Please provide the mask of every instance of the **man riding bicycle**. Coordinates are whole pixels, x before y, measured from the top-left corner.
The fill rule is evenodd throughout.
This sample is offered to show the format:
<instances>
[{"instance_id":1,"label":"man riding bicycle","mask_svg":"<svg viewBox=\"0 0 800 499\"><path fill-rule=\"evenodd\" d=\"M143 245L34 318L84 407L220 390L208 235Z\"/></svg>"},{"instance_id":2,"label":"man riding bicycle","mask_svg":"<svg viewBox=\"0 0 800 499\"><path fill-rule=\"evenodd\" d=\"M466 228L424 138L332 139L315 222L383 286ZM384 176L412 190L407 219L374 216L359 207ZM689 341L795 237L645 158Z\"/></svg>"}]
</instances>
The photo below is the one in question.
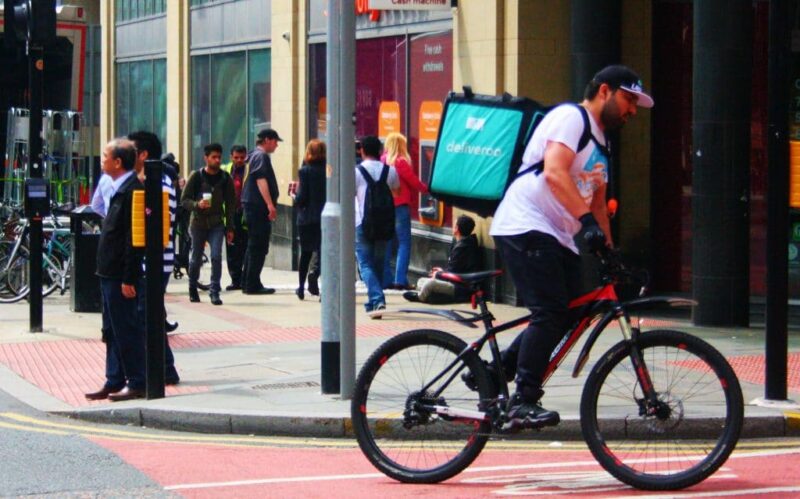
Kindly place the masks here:
<instances>
[{"instance_id":1,"label":"man riding bicycle","mask_svg":"<svg viewBox=\"0 0 800 499\"><path fill-rule=\"evenodd\" d=\"M537 127L525 150L517 178L509 187L495 214L490 231L515 284L520 300L534 313L529 325L503 353L503 366L509 377L516 373L517 392L512 396L508 416L512 423L529 427L538 427L559 424L558 412L545 409L541 404L543 375L552 352L568 327L568 305L581 291L581 267L574 236L583 230L583 238L589 250L594 252L606 246L613 247L606 206L606 188L610 158L605 133L621 128L636 111L637 106L648 108L653 107L653 99L643 91L640 79L631 69L619 64L601 69L586 86L584 100L579 104L563 104L551 110Z\"/></svg>"}]
</instances>

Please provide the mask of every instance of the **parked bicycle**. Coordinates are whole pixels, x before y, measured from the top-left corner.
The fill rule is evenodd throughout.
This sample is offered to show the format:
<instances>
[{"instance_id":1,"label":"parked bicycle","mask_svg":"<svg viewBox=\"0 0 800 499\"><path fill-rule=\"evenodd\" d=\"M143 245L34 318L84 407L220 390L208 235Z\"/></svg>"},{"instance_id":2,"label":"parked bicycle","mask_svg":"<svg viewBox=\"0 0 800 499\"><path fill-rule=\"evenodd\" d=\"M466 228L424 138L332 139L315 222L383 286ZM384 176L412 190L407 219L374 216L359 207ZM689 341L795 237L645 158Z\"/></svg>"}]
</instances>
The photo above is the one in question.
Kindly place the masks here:
<instances>
[{"instance_id":1,"label":"parked bicycle","mask_svg":"<svg viewBox=\"0 0 800 499\"><path fill-rule=\"evenodd\" d=\"M580 403L580 420L583 438L600 465L617 479L638 489L673 490L695 485L713 473L727 460L737 443L743 423L743 401L739 381L726 359L707 342L684 332L669 330L644 330L631 317L655 306L688 306L693 301L668 297L644 297L646 283L638 298L620 303L613 285L634 280L637 274L625 268L611 252L601 255L601 287L571 302L572 324L553 353L544 377L545 384L578 340L594 324L573 368L573 378L580 374L599 335L616 321L624 339L601 355L586 379ZM531 314L496 326L480 285L503 272L498 270L468 274L438 273L437 278L471 287L474 307L480 310L468 321L482 322L486 333L470 344L449 333L431 329L411 330L386 341L367 359L356 381L351 408L352 425L361 450L377 469L398 481L412 483L436 483L457 475L477 458L492 433L503 434L519 430L509 427L509 393L496 335L529 322ZM488 344L495 369L489 370L479 353Z\"/></svg>"}]
</instances>

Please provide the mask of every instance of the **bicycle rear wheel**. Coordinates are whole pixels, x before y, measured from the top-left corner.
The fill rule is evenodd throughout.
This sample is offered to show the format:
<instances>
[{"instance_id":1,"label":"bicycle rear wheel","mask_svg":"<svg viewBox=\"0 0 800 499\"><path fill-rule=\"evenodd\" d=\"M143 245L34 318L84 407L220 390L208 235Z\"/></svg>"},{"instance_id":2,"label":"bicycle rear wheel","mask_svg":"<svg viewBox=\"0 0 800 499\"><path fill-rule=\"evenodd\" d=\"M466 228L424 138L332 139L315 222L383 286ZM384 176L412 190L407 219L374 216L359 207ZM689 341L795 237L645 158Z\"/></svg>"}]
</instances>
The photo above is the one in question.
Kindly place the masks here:
<instances>
[{"instance_id":1,"label":"bicycle rear wheel","mask_svg":"<svg viewBox=\"0 0 800 499\"><path fill-rule=\"evenodd\" d=\"M361 450L377 469L394 479L409 483L435 483L448 479L462 471L477 457L487 441L491 428L490 421L480 413L494 396L491 382L477 353L469 352L457 363L457 355L468 347L462 340L450 334L434 330L414 330L402 334L387 341L372 354L362 368L356 382L351 408L353 428ZM468 369L472 371L478 388L477 392L470 390L459 376ZM441 375L439 379L423 393L422 388Z\"/></svg>"},{"instance_id":2,"label":"bicycle rear wheel","mask_svg":"<svg viewBox=\"0 0 800 499\"><path fill-rule=\"evenodd\" d=\"M640 333L637 344L659 400L654 414L648 415L642 388L632 364L630 345L624 341L617 344L599 360L588 377L581 400L581 422L583 435L593 455L606 470L618 479L636 488L651 490L672 490L684 488L700 482L717 470L727 459L737 443L743 422L743 403L741 389L736 375L724 357L709 344L693 336L677 331L660 330Z\"/></svg>"}]
</instances>

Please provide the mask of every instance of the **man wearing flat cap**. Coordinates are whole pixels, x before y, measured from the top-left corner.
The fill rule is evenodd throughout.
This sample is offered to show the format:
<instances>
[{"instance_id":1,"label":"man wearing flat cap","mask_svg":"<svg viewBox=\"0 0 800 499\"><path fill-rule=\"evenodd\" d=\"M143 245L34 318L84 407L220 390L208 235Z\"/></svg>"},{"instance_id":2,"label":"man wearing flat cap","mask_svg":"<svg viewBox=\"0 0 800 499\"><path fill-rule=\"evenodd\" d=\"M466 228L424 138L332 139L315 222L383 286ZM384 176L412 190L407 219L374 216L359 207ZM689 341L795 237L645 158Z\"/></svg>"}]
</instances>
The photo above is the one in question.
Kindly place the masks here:
<instances>
[{"instance_id":1,"label":"man wearing flat cap","mask_svg":"<svg viewBox=\"0 0 800 499\"><path fill-rule=\"evenodd\" d=\"M502 354L505 373L515 373L517 389L509 409L510 425L536 428L559 423L559 414L542 407L540 402L545 372L553 350L566 332L569 320L568 305L581 292L581 262L574 238L581 230L587 247L593 254L613 245L606 206L606 188L610 158L606 133L620 128L637 113L637 107L651 108L654 100L643 91L641 79L630 69L619 64L601 69L586 85L583 102L563 104L550 111L536 128L524 152L518 174L496 210L490 231L515 284L519 298L534 314L528 326Z\"/></svg>"},{"instance_id":2,"label":"man wearing flat cap","mask_svg":"<svg viewBox=\"0 0 800 499\"><path fill-rule=\"evenodd\" d=\"M249 233L241 286L244 294L273 294L275 289L263 286L260 276L269 247L269 241L271 234L271 224L277 217L277 201L279 194L278 185L269 155L275 151L282 140L274 129L264 129L257 133L256 147L248 157L249 171L244 180L241 197L245 220Z\"/></svg>"}]
</instances>

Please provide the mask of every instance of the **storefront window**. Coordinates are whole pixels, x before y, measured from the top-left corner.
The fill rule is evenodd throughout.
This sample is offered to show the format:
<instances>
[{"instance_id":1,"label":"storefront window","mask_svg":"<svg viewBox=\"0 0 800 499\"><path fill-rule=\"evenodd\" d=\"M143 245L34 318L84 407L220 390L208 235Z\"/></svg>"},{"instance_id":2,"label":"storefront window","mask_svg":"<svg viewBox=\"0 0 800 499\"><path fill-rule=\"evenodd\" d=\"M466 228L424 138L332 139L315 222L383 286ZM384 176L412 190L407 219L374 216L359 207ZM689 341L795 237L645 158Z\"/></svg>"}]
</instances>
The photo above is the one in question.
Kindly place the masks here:
<instances>
[{"instance_id":1,"label":"storefront window","mask_svg":"<svg viewBox=\"0 0 800 499\"><path fill-rule=\"evenodd\" d=\"M362 40L357 41L356 50L356 136L375 135L378 131L378 110L382 102L395 101L400 103L401 122L406 123L406 38L401 36Z\"/></svg>"},{"instance_id":2,"label":"storefront window","mask_svg":"<svg viewBox=\"0 0 800 499\"><path fill-rule=\"evenodd\" d=\"M423 102L430 101L443 102L452 86L452 32L448 30L439 32L405 36L357 40L356 75L356 137L379 134L379 110L381 103L396 102L400 109L401 132L407 136L414 169L419 175L420 169L419 111ZM326 44L314 44L309 47L309 136L324 139L327 125L325 121L327 76ZM418 220L418 199L414 196L411 207L412 219ZM449 207L445 209L444 224L450 224L452 211ZM429 140L425 145L430 151L432 146Z\"/></svg>"},{"instance_id":3,"label":"storefront window","mask_svg":"<svg viewBox=\"0 0 800 499\"><path fill-rule=\"evenodd\" d=\"M191 72L192 76L191 85L192 140L192 156L190 164L192 169L198 169L202 162L204 145L210 142L209 137L210 126L209 109L210 96L209 75L209 56L197 56L191 58Z\"/></svg>"},{"instance_id":4,"label":"storefront window","mask_svg":"<svg viewBox=\"0 0 800 499\"><path fill-rule=\"evenodd\" d=\"M266 49L250 51L248 62L249 114L246 145L249 149L254 145L256 132L268 126L270 121L271 83L271 70L270 51Z\"/></svg>"},{"instance_id":5,"label":"storefront window","mask_svg":"<svg viewBox=\"0 0 800 499\"><path fill-rule=\"evenodd\" d=\"M116 84L117 96L116 119L116 134L122 136L138 130L153 131L164 144L166 137L166 59L157 59L116 64L117 77Z\"/></svg>"},{"instance_id":6,"label":"storefront window","mask_svg":"<svg viewBox=\"0 0 800 499\"><path fill-rule=\"evenodd\" d=\"M244 144L247 139L246 131L247 117L246 98L247 100L246 83L247 77L245 52L237 52L211 56L211 99L210 103L211 119L210 141L222 143L224 153L234 144Z\"/></svg>"},{"instance_id":7,"label":"storefront window","mask_svg":"<svg viewBox=\"0 0 800 499\"><path fill-rule=\"evenodd\" d=\"M203 146L216 141L222 145L225 159L232 145L241 144L250 149L254 146L255 131L270 122L270 49L251 50L212 55L195 56L191 58L192 90L192 153L191 164L193 169L201 168L203 161Z\"/></svg>"}]
</instances>

